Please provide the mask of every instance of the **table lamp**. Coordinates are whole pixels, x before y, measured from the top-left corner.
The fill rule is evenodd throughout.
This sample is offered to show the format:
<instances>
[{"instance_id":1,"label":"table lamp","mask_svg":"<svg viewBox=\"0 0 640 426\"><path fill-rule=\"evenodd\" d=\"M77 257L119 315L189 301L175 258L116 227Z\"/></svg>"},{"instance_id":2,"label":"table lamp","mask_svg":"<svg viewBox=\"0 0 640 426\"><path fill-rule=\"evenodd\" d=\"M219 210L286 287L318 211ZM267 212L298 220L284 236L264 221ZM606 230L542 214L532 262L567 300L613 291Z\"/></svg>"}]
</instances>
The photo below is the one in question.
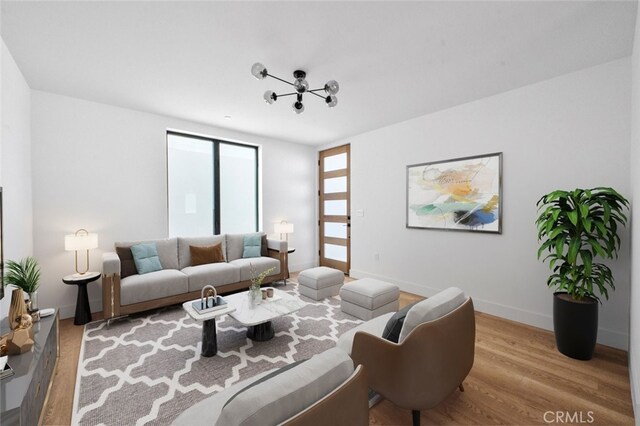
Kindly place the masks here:
<instances>
[{"instance_id":1,"label":"table lamp","mask_svg":"<svg viewBox=\"0 0 640 426\"><path fill-rule=\"evenodd\" d=\"M283 239L288 242L288 234L294 232L294 228L293 224L287 222L287 221L284 220L279 223L274 224L274 232L280 234L280 238ZM284 234L284 239L283 237Z\"/></svg>"},{"instance_id":2,"label":"table lamp","mask_svg":"<svg viewBox=\"0 0 640 426\"><path fill-rule=\"evenodd\" d=\"M79 229L73 234L65 235L65 251L75 251L75 268L77 275L85 275L89 269L89 250L94 249L98 247L98 235L94 233L90 233L85 229ZM78 268L78 250L86 250L86 268L84 271L80 272Z\"/></svg>"}]
</instances>

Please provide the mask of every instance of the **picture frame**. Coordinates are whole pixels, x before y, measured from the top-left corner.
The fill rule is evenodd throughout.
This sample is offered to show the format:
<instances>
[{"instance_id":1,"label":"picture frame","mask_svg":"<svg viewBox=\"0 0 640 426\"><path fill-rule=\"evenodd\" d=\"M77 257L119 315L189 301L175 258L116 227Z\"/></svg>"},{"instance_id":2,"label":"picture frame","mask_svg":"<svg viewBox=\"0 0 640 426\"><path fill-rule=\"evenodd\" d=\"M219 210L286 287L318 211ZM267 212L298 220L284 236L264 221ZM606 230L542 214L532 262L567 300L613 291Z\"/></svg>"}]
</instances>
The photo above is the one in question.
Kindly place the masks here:
<instances>
[{"instance_id":1,"label":"picture frame","mask_svg":"<svg viewBox=\"0 0 640 426\"><path fill-rule=\"evenodd\" d=\"M406 228L462 231L502 234L502 152L493 153L408 165L406 169L407 188L406 197Z\"/></svg>"}]
</instances>

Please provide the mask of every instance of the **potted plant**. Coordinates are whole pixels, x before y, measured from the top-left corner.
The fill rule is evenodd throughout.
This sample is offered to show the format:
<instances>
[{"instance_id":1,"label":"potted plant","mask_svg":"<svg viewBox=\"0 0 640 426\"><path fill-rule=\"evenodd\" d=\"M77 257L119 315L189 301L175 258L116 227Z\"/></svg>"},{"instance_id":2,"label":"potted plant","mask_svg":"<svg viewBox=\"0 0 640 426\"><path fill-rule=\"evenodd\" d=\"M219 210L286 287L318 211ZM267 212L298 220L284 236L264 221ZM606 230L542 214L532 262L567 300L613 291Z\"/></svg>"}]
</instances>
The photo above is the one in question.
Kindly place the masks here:
<instances>
[{"instance_id":1,"label":"potted plant","mask_svg":"<svg viewBox=\"0 0 640 426\"><path fill-rule=\"evenodd\" d=\"M5 285L12 285L21 289L29 295L29 299L31 304L30 309L32 311L38 310L38 303L37 290L39 286L40 276L40 269L37 260L33 257L25 257L19 262L8 260L6 263L6 272L4 278Z\"/></svg>"},{"instance_id":2,"label":"potted plant","mask_svg":"<svg viewBox=\"0 0 640 426\"><path fill-rule=\"evenodd\" d=\"M599 294L608 299L608 289L615 290L614 280L610 268L601 263L596 263L597 258L617 258L620 245L618 225L626 225L627 219L622 210L629 207L628 201L613 188L600 187L591 189L576 189L572 191L557 190L543 196L537 203L539 215L536 221L538 232L538 240L542 243L538 251L538 260L545 252L549 253L542 261L549 261L549 267L553 272L547 280L547 286L557 289L554 295L553 320L557 347L560 352L572 358L584 360L591 359L597 339Z\"/></svg>"},{"instance_id":3,"label":"potted plant","mask_svg":"<svg viewBox=\"0 0 640 426\"><path fill-rule=\"evenodd\" d=\"M262 299L261 286L264 279L275 270L275 267L272 267L258 274L256 269L250 262L250 280L251 282L248 293L249 295L250 306L254 306L260 303Z\"/></svg>"}]
</instances>

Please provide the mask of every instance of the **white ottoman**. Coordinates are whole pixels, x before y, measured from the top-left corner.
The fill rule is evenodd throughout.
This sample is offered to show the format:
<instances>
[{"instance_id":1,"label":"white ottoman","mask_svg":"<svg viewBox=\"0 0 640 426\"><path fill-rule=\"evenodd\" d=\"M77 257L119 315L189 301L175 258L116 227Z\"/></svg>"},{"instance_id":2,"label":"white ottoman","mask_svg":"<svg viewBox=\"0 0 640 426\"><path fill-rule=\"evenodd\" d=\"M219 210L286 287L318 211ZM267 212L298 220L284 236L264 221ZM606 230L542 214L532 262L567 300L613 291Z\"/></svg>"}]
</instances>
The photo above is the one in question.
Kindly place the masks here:
<instances>
[{"instance_id":1,"label":"white ottoman","mask_svg":"<svg viewBox=\"0 0 640 426\"><path fill-rule=\"evenodd\" d=\"M366 321L389 312L396 312L399 307L399 290L397 286L386 282L368 278L364 278L356 281L350 282L344 285L340 291L341 303L341 311Z\"/></svg>"},{"instance_id":2,"label":"white ottoman","mask_svg":"<svg viewBox=\"0 0 640 426\"><path fill-rule=\"evenodd\" d=\"M298 277L299 289L300 294L315 300L319 300L333 296L337 296L344 281L344 273L338 270L326 267L317 267L305 270L299 273Z\"/></svg>"}]
</instances>

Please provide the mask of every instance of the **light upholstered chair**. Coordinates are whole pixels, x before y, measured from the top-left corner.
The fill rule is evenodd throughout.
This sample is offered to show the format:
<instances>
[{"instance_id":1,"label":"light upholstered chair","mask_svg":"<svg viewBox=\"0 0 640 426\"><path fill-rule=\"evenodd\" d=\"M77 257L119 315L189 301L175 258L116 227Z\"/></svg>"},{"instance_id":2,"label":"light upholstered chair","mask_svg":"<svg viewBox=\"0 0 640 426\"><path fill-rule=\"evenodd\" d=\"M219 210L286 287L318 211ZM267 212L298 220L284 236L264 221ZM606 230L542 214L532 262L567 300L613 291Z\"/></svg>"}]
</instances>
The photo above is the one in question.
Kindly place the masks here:
<instances>
[{"instance_id":1,"label":"light upholstered chair","mask_svg":"<svg viewBox=\"0 0 640 426\"><path fill-rule=\"evenodd\" d=\"M459 387L463 391L462 384L472 367L474 359L475 337L475 321L473 303L460 289L452 287L412 306L406 313L397 344L382 337L389 320L395 315L391 313L375 318L342 335L337 346L350 354L355 364L361 364L366 368L369 387L385 398L403 408L412 410L414 426L420 424L420 410L433 408Z\"/></svg>"},{"instance_id":2,"label":"light upholstered chair","mask_svg":"<svg viewBox=\"0 0 640 426\"><path fill-rule=\"evenodd\" d=\"M340 349L332 348L305 361L260 374L251 378L235 384L216 394L201 401L183 412L172 424L180 426L273 426L277 425L302 426L326 425L339 426L368 426L368 390L365 372L362 366L355 368L352 359Z\"/></svg>"}]
</instances>

